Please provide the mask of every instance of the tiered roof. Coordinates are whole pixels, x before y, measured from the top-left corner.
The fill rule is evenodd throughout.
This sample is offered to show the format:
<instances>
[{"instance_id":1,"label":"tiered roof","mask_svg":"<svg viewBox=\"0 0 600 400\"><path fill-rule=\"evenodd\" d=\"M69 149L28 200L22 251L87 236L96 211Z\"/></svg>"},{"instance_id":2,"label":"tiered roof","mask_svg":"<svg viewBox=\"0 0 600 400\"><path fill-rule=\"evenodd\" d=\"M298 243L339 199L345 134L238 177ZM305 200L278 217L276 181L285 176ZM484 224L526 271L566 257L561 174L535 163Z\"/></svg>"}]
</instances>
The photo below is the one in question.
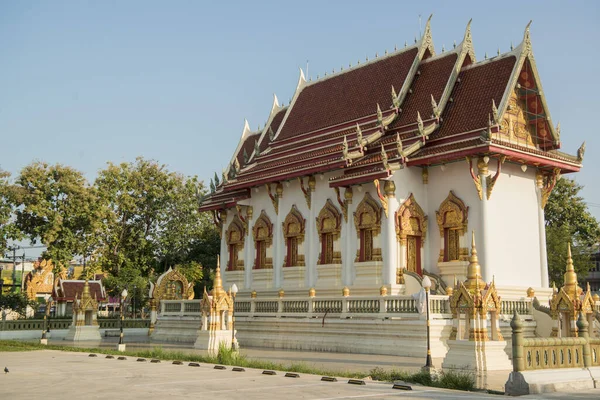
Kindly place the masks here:
<instances>
[{"instance_id":1,"label":"tiered roof","mask_svg":"<svg viewBox=\"0 0 600 400\"><path fill-rule=\"evenodd\" d=\"M469 22L462 42L451 51L435 55L429 18L422 37L416 44L314 82L306 82L302 69L293 99L288 107L281 107L275 98L267 124L260 132L250 132L246 124L240 142L217 190L204 201L201 210L213 210L234 206L239 200L250 197L250 188L319 173L339 171L329 182L332 187L364 183L391 176L395 170L409 166L426 166L461 160L466 156L501 155L511 161L564 172L574 172L580 170L582 158L558 152L560 145L559 129L553 127L533 56L528 24L522 44L507 53L476 63ZM514 127L508 113L514 113L517 102L525 111L520 114L522 126Z\"/></svg>"}]
</instances>

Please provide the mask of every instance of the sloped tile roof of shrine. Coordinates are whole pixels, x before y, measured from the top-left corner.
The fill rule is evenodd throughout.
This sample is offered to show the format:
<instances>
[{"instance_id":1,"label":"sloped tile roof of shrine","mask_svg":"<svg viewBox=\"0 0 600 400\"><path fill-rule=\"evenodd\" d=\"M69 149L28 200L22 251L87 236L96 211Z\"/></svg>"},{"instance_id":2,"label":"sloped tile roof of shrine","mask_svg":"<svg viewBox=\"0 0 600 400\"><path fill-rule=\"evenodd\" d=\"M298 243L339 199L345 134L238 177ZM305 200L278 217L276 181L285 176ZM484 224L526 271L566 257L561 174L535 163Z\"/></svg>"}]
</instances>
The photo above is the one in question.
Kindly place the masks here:
<instances>
[{"instance_id":1,"label":"sloped tile roof of shrine","mask_svg":"<svg viewBox=\"0 0 600 400\"><path fill-rule=\"evenodd\" d=\"M532 55L528 26L522 43L515 50L476 63L469 23L463 42L451 51L435 55L428 21L424 35L415 45L311 83L306 82L302 73L293 99L289 107L281 108L275 103L268 126L262 131L258 153L254 152L255 135L243 142L238 158L241 166L202 203L201 210L212 210L232 206L237 201L251 196L250 188L319 173L339 171L329 182L332 187L368 182L392 175L394 170L406 166L424 166L460 160L467 155L505 155L515 162L530 162L542 168L559 168L566 172L578 171L581 166L581 159L557 151L560 146L559 129L552 126ZM521 87L523 71L534 78L533 86L523 96L537 100L539 104L529 124L543 124L543 146L533 147L500 139L501 124L511 92ZM244 148L250 157L245 165L239 157Z\"/></svg>"},{"instance_id":2,"label":"sloped tile roof of shrine","mask_svg":"<svg viewBox=\"0 0 600 400\"><path fill-rule=\"evenodd\" d=\"M55 295L57 299L67 301L73 301L77 295L80 300L82 295L85 281L81 280L59 280L59 291ZM105 294L100 281L88 281L91 298L95 298L99 301L105 301Z\"/></svg>"}]
</instances>

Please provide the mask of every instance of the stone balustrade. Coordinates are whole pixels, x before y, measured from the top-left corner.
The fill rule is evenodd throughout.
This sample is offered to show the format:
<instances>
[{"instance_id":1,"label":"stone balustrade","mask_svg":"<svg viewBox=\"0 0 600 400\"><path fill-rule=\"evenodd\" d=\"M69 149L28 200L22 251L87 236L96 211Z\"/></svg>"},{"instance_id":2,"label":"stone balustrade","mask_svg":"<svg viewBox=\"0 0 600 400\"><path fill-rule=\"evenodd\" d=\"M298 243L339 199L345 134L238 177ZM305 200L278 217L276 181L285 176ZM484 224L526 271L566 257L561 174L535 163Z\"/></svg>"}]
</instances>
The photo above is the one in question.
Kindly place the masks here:
<instances>
[{"instance_id":1,"label":"stone balustrade","mask_svg":"<svg viewBox=\"0 0 600 400\"><path fill-rule=\"evenodd\" d=\"M600 365L600 339L590 338L588 330L589 324L581 314L577 322L579 337L524 338L523 339L522 323L516 309L511 323L512 333L513 372L518 372L531 370L565 368L587 368Z\"/></svg>"},{"instance_id":2,"label":"stone balustrade","mask_svg":"<svg viewBox=\"0 0 600 400\"><path fill-rule=\"evenodd\" d=\"M283 316L300 317L309 317L315 314L336 314L343 318L354 315L370 316L376 318L404 315L418 317L417 302L412 296L350 296L346 297L322 297L306 298L296 297L235 299L235 312L237 317L279 317ZM160 316L200 316L200 300L162 300L160 308ZM431 318L444 319L450 318L450 307L448 295L429 295ZM502 313L510 315L516 310L519 315L531 315L531 299L514 299L502 300Z\"/></svg>"},{"instance_id":3,"label":"stone balustrade","mask_svg":"<svg viewBox=\"0 0 600 400\"><path fill-rule=\"evenodd\" d=\"M531 310L532 304L531 300L527 299L508 299L502 298L502 310L501 314L512 315L516 311L518 315L527 315L531 314Z\"/></svg>"},{"instance_id":4,"label":"stone balustrade","mask_svg":"<svg viewBox=\"0 0 600 400\"><path fill-rule=\"evenodd\" d=\"M306 317L314 316L314 314L336 314L343 318L353 315L371 316L375 318L384 318L394 315L408 314L418 318L418 313L416 301L412 296L349 296L343 297L296 298L298 297L236 299L235 306L235 312L237 317L279 317L283 316ZM200 316L200 300L161 300L160 316ZM448 296L440 295L431 295L430 300L430 310L432 317L445 319L449 318L450 309Z\"/></svg>"},{"instance_id":5,"label":"stone balustrade","mask_svg":"<svg viewBox=\"0 0 600 400\"><path fill-rule=\"evenodd\" d=\"M44 319L23 319L19 320L0 321L0 331L44 330ZM48 319L48 326L50 331L55 330L68 329L73 321L70 319ZM123 323L124 328L148 328L150 324L150 319L125 319ZM108 319L102 318L98 320L99 329L118 329L120 326L120 320L117 318L112 318Z\"/></svg>"}]
</instances>

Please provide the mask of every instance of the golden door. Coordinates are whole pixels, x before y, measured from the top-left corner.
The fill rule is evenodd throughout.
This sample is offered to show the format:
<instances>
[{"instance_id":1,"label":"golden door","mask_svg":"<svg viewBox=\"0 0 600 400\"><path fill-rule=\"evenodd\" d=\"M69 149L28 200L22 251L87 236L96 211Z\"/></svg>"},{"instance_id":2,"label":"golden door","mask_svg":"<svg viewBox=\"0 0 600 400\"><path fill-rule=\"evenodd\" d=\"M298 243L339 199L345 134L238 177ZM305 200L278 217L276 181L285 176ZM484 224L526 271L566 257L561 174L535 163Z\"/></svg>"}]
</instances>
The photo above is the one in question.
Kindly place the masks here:
<instances>
[{"instance_id":1,"label":"golden door","mask_svg":"<svg viewBox=\"0 0 600 400\"><path fill-rule=\"evenodd\" d=\"M419 248L420 250L420 237L416 236L407 236L407 245L406 249L407 253L407 270L412 272L421 273Z\"/></svg>"}]
</instances>

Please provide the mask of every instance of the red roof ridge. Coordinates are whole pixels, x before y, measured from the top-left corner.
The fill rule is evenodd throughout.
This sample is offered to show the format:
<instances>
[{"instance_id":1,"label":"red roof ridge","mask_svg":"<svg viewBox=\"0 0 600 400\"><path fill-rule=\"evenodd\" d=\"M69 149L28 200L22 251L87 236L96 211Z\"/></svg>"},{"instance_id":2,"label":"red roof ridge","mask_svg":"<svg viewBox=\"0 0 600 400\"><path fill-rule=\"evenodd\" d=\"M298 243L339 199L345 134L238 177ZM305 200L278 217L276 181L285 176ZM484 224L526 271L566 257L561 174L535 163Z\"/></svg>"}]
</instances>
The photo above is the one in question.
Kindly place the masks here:
<instances>
[{"instance_id":1,"label":"red roof ridge","mask_svg":"<svg viewBox=\"0 0 600 400\"><path fill-rule=\"evenodd\" d=\"M341 69L340 71L327 75L327 73L322 77L317 78L313 81L311 77L305 87L309 87L339 76L348 73L384 60L392 57L397 56L414 49L419 49L420 43L418 42L415 44L398 49L383 55L382 56L376 55L376 57L361 64L359 59L356 65L352 66L347 69Z\"/></svg>"},{"instance_id":2,"label":"red roof ridge","mask_svg":"<svg viewBox=\"0 0 600 400\"><path fill-rule=\"evenodd\" d=\"M259 147L264 140L269 140L268 133L272 123L275 118L279 112L285 109L285 105L280 105L277 97L275 93L273 95L273 101L272 105L267 122L264 127L260 133L258 140ZM255 150L253 150L249 157L249 160L253 160L257 156ZM267 144L268 147L268 141Z\"/></svg>"}]
</instances>

